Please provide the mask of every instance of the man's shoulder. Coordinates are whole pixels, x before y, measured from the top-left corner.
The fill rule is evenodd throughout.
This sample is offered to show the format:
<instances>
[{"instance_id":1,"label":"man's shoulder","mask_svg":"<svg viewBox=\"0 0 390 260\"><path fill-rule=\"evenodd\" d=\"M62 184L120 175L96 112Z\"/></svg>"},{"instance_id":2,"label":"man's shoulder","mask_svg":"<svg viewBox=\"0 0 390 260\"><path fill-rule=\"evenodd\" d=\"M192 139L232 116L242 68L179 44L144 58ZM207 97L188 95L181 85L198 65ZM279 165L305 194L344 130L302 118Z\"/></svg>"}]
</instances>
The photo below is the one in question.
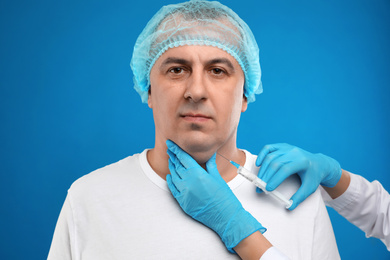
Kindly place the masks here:
<instances>
[{"instance_id":1,"label":"man's shoulder","mask_svg":"<svg viewBox=\"0 0 390 260\"><path fill-rule=\"evenodd\" d=\"M125 179L130 178L130 174L141 170L139 160L140 153L136 153L111 164L105 166L101 168L95 170L81 177L74 182L70 187L69 192L77 193L82 192L87 190L103 188L103 187L112 186L119 182L123 181Z\"/></svg>"}]
</instances>

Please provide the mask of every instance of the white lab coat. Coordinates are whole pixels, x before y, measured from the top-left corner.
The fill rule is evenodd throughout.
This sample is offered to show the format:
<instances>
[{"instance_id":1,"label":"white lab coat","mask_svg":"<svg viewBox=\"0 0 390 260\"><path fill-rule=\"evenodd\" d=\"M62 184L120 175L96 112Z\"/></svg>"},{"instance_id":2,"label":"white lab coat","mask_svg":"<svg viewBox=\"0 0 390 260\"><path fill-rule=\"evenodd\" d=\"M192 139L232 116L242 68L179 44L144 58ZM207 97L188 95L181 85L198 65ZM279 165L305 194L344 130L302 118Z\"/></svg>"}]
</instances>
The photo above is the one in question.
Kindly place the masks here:
<instances>
[{"instance_id":1,"label":"white lab coat","mask_svg":"<svg viewBox=\"0 0 390 260\"><path fill-rule=\"evenodd\" d=\"M370 182L361 176L350 173L351 181L347 190L340 196L336 199L332 200L325 190L321 188L322 195L325 200L327 206L331 207L353 224L365 232L366 237L374 237L380 239L386 246L390 252L390 196L389 194L378 181ZM260 260L268 260L275 259L282 260L289 259L274 247L266 252Z\"/></svg>"},{"instance_id":2,"label":"white lab coat","mask_svg":"<svg viewBox=\"0 0 390 260\"><path fill-rule=\"evenodd\" d=\"M390 196L389 194L378 181L369 182L361 176L350 173L351 181L347 190L339 197L333 200L328 195L327 199L323 191L323 196L325 199L326 205L331 207L353 224L365 232L366 237L374 237L380 239L386 246L390 252Z\"/></svg>"}]
</instances>

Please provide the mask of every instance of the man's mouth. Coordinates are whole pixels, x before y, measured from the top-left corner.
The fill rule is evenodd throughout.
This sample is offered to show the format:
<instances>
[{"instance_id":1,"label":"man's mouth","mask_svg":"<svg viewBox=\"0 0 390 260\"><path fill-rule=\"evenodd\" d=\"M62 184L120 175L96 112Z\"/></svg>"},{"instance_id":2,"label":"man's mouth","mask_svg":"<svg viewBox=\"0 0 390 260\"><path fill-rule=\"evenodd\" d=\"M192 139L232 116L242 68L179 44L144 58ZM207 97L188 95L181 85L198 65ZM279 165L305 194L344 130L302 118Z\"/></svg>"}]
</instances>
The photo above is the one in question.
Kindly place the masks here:
<instances>
[{"instance_id":1,"label":"man's mouth","mask_svg":"<svg viewBox=\"0 0 390 260\"><path fill-rule=\"evenodd\" d=\"M196 122L199 123L205 122L211 119L212 118L208 116L203 114L191 113L187 113L180 116L186 121L196 123Z\"/></svg>"}]
</instances>

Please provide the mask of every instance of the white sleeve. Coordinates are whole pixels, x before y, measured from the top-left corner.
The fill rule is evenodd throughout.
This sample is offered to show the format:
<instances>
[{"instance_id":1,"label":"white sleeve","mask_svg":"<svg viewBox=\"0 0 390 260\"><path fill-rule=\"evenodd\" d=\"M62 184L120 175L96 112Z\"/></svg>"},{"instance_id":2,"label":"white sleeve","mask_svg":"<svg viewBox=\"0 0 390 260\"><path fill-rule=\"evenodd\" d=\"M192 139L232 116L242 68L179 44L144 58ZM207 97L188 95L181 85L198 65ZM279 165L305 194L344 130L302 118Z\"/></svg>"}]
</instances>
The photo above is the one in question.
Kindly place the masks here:
<instances>
[{"instance_id":1,"label":"white sleeve","mask_svg":"<svg viewBox=\"0 0 390 260\"><path fill-rule=\"evenodd\" d=\"M57 222L52 241L48 257L47 260L68 260L75 259L72 256L72 245L74 230L72 209L69 201L69 197L67 197L62 208L60 215Z\"/></svg>"},{"instance_id":2,"label":"white sleeve","mask_svg":"<svg viewBox=\"0 0 390 260\"><path fill-rule=\"evenodd\" d=\"M380 239L386 246L390 252L390 195L377 180L372 182L371 183L361 176L350 173L351 179L349 187L342 195L335 199L326 201L327 205L333 208L350 222L365 232L366 237L375 237Z\"/></svg>"},{"instance_id":3,"label":"white sleeve","mask_svg":"<svg viewBox=\"0 0 390 260\"><path fill-rule=\"evenodd\" d=\"M290 260L290 258L289 258L275 247L271 247L264 253L260 259L261 260Z\"/></svg>"}]
</instances>

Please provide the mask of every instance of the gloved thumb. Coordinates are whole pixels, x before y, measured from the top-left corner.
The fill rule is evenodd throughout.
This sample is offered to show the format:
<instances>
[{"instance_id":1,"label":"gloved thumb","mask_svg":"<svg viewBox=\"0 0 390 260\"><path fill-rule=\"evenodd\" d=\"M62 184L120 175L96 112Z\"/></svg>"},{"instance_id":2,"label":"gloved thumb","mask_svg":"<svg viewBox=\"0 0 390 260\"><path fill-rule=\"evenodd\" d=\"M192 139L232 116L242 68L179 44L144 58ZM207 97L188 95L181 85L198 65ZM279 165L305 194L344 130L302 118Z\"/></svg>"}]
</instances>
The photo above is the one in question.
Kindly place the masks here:
<instances>
[{"instance_id":1,"label":"gloved thumb","mask_svg":"<svg viewBox=\"0 0 390 260\"><path fill-rule=\"evenodd\" d=\"M297 190L297 191L291 198L291 199L293 202L293 203L289 209L290 210L292 211L293 210L302 202L308 197L315 192L316 188L316 187L312 185L309 181L302 181L301 187Z\"/></svg>"}]
</instances>

